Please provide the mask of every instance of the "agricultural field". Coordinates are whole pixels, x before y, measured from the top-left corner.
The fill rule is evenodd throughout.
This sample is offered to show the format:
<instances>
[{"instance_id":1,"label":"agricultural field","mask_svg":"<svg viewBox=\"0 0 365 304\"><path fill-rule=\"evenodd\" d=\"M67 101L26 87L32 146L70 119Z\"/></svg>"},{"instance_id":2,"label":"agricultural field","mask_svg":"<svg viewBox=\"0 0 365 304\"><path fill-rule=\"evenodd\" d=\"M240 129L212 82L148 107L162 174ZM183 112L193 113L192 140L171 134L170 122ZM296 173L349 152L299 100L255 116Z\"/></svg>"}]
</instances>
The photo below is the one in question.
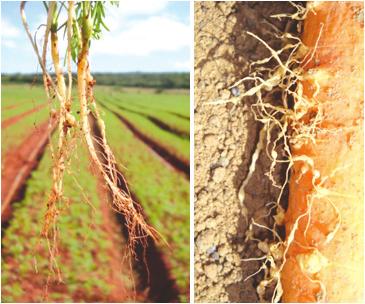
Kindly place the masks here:
<instances>
[{"instance_id":1,"label":"agricultural field","mask_svg":"<svg viewBox=\"0 0 365 304\"><path fill-rule=\"evenodd\" d=\"M146 220L161 236L158 242L149 240L144 248L136 245L134 257L128 245L128 235L121 215L112 211L110 194L93 166L84 144L72 145L64 186L65 201L59 210L57 233L58 237L57 250L52 264L49 260L49 244L40 237L46 209L46 202L52 182L52 160L48 140L56 141L51 132L56 128L56 121L49 122L49 111L43 88L37 85L5 84L2 88L2 200L9 203L2 207L2 302L76 302L187 301L189 296L189 142L189 91L157 92L153 90L135 89L124 90L116 87L96 87L95 96L105 122L107 139L115 155L118 167L125 179L134 200L141 207ZM94 136L98 135L98 129L93 127ZM77 113L79 109L75 108L72 112ZM76 131L75 136L82 136Z\"/></svg>"},{"instance_id":2,"label":"agricultural field","mask_svg":"<svg viewBox=\"0 0 365 304\"><path fill-rule=\"evenodd\" d=\"M25 138L35 131L37 127L48 120L49 113L43 87L39 86L23 85L5 85L2 90L1 100L2 142L2 148L1 153L3 162L5 156L11 149L15 149L22 141Z\"/></svg>"}]
</instances>

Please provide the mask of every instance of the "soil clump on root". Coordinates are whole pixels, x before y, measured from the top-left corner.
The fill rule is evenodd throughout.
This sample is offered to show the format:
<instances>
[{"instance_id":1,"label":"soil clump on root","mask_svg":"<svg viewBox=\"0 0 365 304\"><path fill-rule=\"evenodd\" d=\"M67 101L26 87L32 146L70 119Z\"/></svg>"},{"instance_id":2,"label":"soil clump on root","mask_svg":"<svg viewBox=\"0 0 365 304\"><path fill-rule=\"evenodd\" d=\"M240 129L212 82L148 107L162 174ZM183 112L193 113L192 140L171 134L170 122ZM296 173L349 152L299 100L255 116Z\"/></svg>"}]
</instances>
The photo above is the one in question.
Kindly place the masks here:
<instances>
[{"instance_id":1,"label":"soil clump on root","mask_svg":"<svg viewBox=\"0 0 365 304\"><path fill-rule=\"evenodd\" d=\"M195 4L195 187L195 301L200 302L260 302L256 289L265 272L249 277L260 269L262 261L244 261L244 259L261 257L265 255L265 246L273 237L273 233L268 230L250 225L253 220L260 225L272 228L274 220L269 203L277 201L280 189L274 186L266 174L270 169L272 162L265 153L266 139L262 140L264 148L258 155L254 172L246 183L244 205L240 203L239 194L242 183L247 178L254 154L260 142L261 123L256 121L250 106L255 102L255 97L248 97L235 104L225 103L218 105L208 105L216 100L237 97L242 93L237 89L227 90L232 84L250 74L255 67L250 67L250 63L267 58L271 55L265 46L245 31L252 32L276 50L282 49L286 42L276 36L289 32L298 37L300 30L300 23L285 17L279 20L271 15L295 13L296 8L288 2L201 2ZM273 176L276 181L283 183L287 165L277 164ZM261 300L271 301L274 284ZM283 158L284 152L280 144L277 151L278 159ZM284 193L282 201L284 209L288 193ZM275 101L280 95L271 95L270 100ZM269 61L266 67L270 68L275 62ZM284 232L278 231L282 238Z\"/></svg>"}]
</instances>

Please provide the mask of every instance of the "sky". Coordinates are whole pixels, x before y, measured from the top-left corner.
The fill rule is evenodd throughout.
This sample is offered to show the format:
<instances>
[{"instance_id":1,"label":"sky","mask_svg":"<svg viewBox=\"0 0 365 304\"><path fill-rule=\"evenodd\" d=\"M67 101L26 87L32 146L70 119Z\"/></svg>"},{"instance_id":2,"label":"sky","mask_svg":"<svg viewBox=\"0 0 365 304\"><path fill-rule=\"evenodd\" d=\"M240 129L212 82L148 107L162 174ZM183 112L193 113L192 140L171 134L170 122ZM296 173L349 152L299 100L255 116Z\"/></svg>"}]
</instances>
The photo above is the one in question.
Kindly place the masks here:
<instances>
[{"instance_id":1,"label":"sky","mask_svg":"<svg viewBox=\"0 0 365 304\"><path fill-rule=\"evenodd\" d=\"M92 71L97 72L186 72L190 70L190 47L191 35L189 5L189 1L141 0L121 0L119 7L109 6L106 12L106 23L110 31L104 31L101 40L91 42L90 63ZM23 28L19 11L20 2L1 1L1 73L34 73L40 71L35 54ZM35 32L40 24L46 23L46 11L41 1L26 3L26 13L28 22L32 31ZM41 46L43 26L37 34L37 40ZM66 41L60 41L60 47L66 49ZM61 20L65 20L66 16L61 16Z\"/></svg>"}]
</instances>

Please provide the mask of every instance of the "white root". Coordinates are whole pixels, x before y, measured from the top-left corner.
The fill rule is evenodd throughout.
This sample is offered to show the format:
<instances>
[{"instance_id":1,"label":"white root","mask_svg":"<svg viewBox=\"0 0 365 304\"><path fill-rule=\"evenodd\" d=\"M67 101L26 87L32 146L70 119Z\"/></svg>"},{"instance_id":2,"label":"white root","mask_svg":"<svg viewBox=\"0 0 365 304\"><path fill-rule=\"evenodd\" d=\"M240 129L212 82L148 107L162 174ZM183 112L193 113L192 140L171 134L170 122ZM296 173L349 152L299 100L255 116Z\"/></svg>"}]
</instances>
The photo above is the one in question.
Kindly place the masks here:
<instances>
[{"instance_id":1,"label":"white root","mask_svg":"<svg viewBox=\"0 0 365 304\"><path fill-rule=\"evenodd\" d=\"M255 170L257 160L258 160L261 150L263 149L266 130L263 126L259 133L259 139L254 153L252 157L251 164L250 164L248 173L246 177L241 184L238 195L239 201L244 211L248 209L244 208L245 192L245 188L250 180ZM247 222L247 213L244 213L244 215Z\"/></svg>"}]
</instances>

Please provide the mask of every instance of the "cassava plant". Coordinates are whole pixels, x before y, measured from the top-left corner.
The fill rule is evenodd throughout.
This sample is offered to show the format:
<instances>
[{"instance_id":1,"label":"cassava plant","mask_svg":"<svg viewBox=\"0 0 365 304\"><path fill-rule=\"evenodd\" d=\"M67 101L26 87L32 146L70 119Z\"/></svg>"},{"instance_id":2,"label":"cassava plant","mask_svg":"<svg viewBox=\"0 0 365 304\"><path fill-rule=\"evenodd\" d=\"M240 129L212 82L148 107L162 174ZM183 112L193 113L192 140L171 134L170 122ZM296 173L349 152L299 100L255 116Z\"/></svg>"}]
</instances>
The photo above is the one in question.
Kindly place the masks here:
<instances>
[{"instance_id":1,"label":"cassava plant","mask_svg":"<svg viewBox=\"0 0 365 304\"><path fill-rule=\"evenodd\" d=\"M52 176L52 187L46 203L47 209L42 234L47 241L50 257L52 270L59 270L55 257L57 246L57 220L63 205L67 201L63 189L63 182L64 176L67 172L68 161L73 148L83 138L94 166L110 191L112 198L112 209L124 215L129 232L129 243L133 253L135 242L145 240L149 236L155 239L157 234L145 221L141 211L133 201L128 190L124 191L117 185L120 174L117 170L114 156L107 142L105 134L105 125L99 113L93 92L95 81L90 73L89 52L93 39L101 39L102 28L108 30L104 22L106 2L102 1L76 1L62 2L50 1L44 3L47 14L42 48L37 44L36 35L32 35L26 18L25 9L26 2L21 2L20 9L23 25L30 40L42 71L44 86L50 108L50 127L53 121L58 121L57 143L55 148L50 139L50 148L53 161ZM78 119L72 111L73 98L72 93L72 61L77 65L77 97L80 109ZM101 135L100 139L93 135L92 130L91 119L95 119ZM53 73L47 69L48 47L50 43L51 59L53 66ZM59 37L63 33L67 42L66 50L60 50ZM63 24L59 24L61 12L66 13L67 19ZM61 59L61 55L66 54L64 63ZM104 153L97 152L98 145ZM67 73L63 70L65 65Z\"/></svg>"}]
</instances>

